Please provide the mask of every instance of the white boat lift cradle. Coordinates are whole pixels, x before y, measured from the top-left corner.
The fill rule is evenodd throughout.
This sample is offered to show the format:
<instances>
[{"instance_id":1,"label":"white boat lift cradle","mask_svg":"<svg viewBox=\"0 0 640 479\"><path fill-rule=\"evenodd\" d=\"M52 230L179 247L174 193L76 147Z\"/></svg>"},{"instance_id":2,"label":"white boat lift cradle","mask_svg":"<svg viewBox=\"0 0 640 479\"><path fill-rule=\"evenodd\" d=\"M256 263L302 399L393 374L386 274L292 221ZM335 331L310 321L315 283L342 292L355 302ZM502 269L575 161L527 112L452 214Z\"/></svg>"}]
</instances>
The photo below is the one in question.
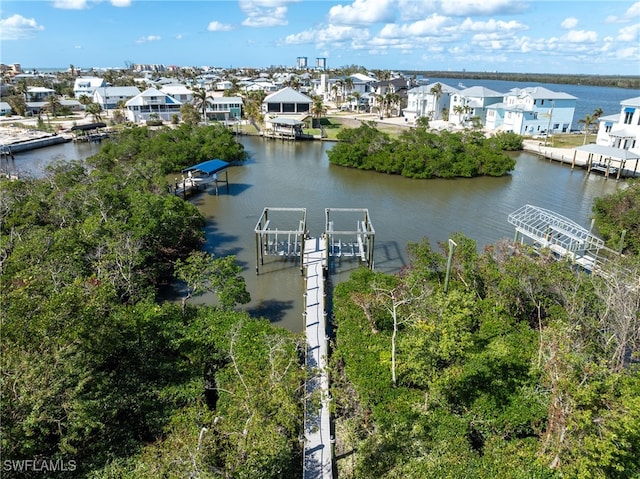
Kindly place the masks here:
<instances>
[{"instance_id":1,"label":"white boat lift cradle","mask_svg":"<svg viewBox=\"0 0 640 479\"><path fill-rule=\"evenodd\" d=\"M325 209L325 232L319 237L311 237L306 228L306 208L264 208L254 230L256 237L256 274L258 274L266 256L274 256L284 259L300 260L300 270L304 274L305 288L304 299L305 303L304 316L306 342L305 355L305 366L308 376L305 386L303 479L333 479L334 460L333 445L335 441L331 428L328 364L328 340L325 281L328 270L329 259L354 258L373 268L373 249L375 233L367 209L339 208ZM335 229L336 223L342 217L356 214L355 229ZM278 228L284 223L285 229Z\"/></svg>"},{"instance_id":2,"label":"white boat lift cradle","mask_svg":"<svg viewBox=\"0 0 640 479\"><path fill-rule=\"evenodd\" d=\"M600 268L604 260L601 256L601 252L610 251L604 245L604 241L571 220L549 210L526 204L508 216L508 222L516 227L514 242L518 242L519 238L524 243L524 236L531 240L535 248L547 248L560 259L566 259L580 266L590 273Z\"/></svg>"}]
</instances>

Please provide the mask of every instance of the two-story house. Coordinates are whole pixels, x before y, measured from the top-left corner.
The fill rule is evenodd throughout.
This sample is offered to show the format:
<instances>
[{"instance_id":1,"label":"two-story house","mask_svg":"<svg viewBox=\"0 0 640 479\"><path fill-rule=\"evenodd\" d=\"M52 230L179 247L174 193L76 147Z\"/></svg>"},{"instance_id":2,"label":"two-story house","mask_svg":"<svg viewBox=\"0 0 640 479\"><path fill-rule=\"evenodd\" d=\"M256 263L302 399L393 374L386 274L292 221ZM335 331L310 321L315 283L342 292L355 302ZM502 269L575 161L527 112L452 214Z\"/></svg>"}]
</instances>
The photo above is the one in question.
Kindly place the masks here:
<instances>
[{"instance_id":1,"label":"two-story house","mask_svg":"<svg viewBox=\"0 0 640 479\"><path fill-rule=\"evenodd\" d=\"M182 103L168 95L155 88L149 88L126 102L125 106L126 110L125 114L128 120L135 123L140 123L149 120L159 119L165 121L171 121L174 115L180 116L180 109Z\"/></svg>"},{"instance_id":2,"label":"two-story house","mask_svg":"<svg viewBox=\"0 0 640 479\"><path fill-rule=\"evenodd\" d=\"M620 103L621 107L619 114L599 118L599 126L596 140L596 144L606 146L627 150L640 154L640 97L637 97L624 100Z\"/></svg>"},{"instance_id":3,"label":"two-story house","mask_svg":"<svg viewBox=\"0 0 640 479\"><path fill-rule=\"evenodd\" d=\"M81 95L85 95L92 99L94 91L98 88L106 87L107 85L104 79L99 77L79 77L75 79L74 86L74 95L77 100Z\"/></svg>"},{"instance_id":4,"label":"two-story house","mask_svg":"<svg viewBox=\"0 0 640 479\"><path fill-rule=\"evenodd\" d=\"M139 94L140 90L134 86L130 86L126 87L101 87L96 89L93 94L92 101L100 105L103 110L113 109L117 108L120 103L124 103Z\"/></svg>"},{"instance_id":5,"label":"two-story house","mask_svg":"<svg viewBox=\"0 0 640 479\"><path fill-rule=\"evenodd\" d=\"M451 96L451 102L449 106L449 122L458 125L467 125L472 121L491 129L495 128L495 113L500 113L490 107L502 102L504 94L482 86L471 86L473 87L464 88Z\"/></svg>"},{"instance_id":6,"label":"two-story house","mask_svg":"<svg viewBox=\"0 0 640 479\"><path fill-rule=\"evenodd\" d=\"M524 88L514 88L504 95L503 101L492 105L488 108L485 126L489 129L500 129L513 132L522 135L528 135L564 133L569 131L573 120L577 98L566 93L553 91L543 87L537 86Z\"/></svg>"},{"instance_id":7,"label":"two-story house","mask_svg":"<svg viewBox=\"0 0 640 479\"><path fill-rule=\"evenodd\" d=\"M443 83L438 82L429 84L418 86L407 91L407 106L403 111L404 117L411 121L415 121L417 118L426 117L432 120L439 120L443 119L443 115L448 111L450 117L450 106L452 97L459 93L457 89Z\"/></svg>"}]
</instances>

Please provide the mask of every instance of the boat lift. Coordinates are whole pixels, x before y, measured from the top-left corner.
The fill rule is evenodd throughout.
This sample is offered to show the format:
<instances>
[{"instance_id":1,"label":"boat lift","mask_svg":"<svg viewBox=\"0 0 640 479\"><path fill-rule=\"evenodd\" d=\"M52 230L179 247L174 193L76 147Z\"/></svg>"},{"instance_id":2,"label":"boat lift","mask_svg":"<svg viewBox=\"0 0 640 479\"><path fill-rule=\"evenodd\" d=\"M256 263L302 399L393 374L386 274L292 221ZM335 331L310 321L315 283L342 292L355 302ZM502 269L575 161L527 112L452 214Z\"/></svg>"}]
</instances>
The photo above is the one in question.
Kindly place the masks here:
<instances>
[{"instance_id":1,"label":"boat lift","mask_svg":"<svg viewBox=\"0 0 640 479\"><path fill-rule=\"evenodd\" d=\"M256 274L259 274L259 267L264 264L264 258L271 255L282 257L286 259L299 257L300 261L300 269L303 273L303 263L304 243L307 236L306 227L306 208L283 208L265 207L254 229L256 242ZM290 225L297 220L286 217L291 216L295 213L299 214L298 225L296 229L280 229L276 223L280 223L284 219Z\"/></svg>"},{"instance_id":2,"label":"boat lift","mask_svg":"<svg viewBox=\"0 0 640 479\"><path fill-rule=\"evenodd\" d=\"M365 208L325 208L325 237L327 244L328 257L334 258L353 257L359 258L362 262L367 264L370 269L373 269L373 256L375 233L368 210ZM355 223L355 229L338 229L336 225L337 224L336 213L343 217L344 212L350 215L356 214ZM342 227L343 221L340 221L340 228ZM346 221L352 221L355 219L351 218Z\"/></svg>"}]
</instances>

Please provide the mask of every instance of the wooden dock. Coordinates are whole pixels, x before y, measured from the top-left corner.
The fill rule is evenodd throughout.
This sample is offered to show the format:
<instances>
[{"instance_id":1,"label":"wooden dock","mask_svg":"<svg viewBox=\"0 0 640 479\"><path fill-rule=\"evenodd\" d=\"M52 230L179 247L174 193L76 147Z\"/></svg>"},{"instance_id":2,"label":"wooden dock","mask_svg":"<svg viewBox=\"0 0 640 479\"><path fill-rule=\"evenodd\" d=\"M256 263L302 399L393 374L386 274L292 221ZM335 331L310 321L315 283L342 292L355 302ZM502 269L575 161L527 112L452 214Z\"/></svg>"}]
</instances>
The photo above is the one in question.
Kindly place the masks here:
<instances>
[{"instance_id":1,"label":"wooden dock","mask_svg":"<svg viewBox=\"0 0 640 479\"><path fill-rule=\"evenodd\" d=\"M331 433L329 406L329 381L327 368L328 348L328 340L326 319L324 274L327 264L326 240L322 238L308 238L304 244L303 265L306 271L305 278L306 283L304 316L305 320L306 348L305 363L309 376L306 386L305 413L304 422L305 434L303 479L333 479L333 437Z\"/></svg>"}]
</instances>

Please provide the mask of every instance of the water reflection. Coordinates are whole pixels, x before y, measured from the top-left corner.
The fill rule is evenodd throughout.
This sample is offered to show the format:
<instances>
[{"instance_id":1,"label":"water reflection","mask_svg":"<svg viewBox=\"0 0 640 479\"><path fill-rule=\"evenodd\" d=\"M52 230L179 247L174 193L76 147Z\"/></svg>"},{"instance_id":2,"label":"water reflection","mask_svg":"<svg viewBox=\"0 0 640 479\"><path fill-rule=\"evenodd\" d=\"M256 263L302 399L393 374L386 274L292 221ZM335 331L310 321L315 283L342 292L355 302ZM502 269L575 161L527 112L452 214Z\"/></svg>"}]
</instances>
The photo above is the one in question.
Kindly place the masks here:
<instances>
[{"instance_id":1,"label":"water reflection","mask_svg":"<svg viewBox=\"0 0 640 479\"><path fill-rule=\"evenodd\" d=\"M376 232L374 260L377 271L396 272L406 263L406 243L428 237L434 247L439 242L446 242L451 233L460 232L477 241L480 248L504 238L513 238L513 230L507 221L507 215L527 203L550 209L588 228L593 197L610 194L625 183L588 175L582 170L550 162L528 153L518 153L516 170L506 177L445 180L416 180L333 166L327 162L326 151L333 144L316 142L292 143L245 137L241 140L251 155L250 162L229 169L230 193L222 191L219 197L211 190L200 194L193 199L209 221L206 231L208 249L217 255L235 254L242 265L253 300L248 306L250 312L269 316L272 321L294 331L302 329L302 282L298 262L268 257L259 275L255 274L256 259L254 229L264 207L306 208L308 229L313 237L324 232L324 208L368 208ZM331 277L333 282L342 280L357 266L357 262L344 259Z\"/></svg>"}]
</instances>

